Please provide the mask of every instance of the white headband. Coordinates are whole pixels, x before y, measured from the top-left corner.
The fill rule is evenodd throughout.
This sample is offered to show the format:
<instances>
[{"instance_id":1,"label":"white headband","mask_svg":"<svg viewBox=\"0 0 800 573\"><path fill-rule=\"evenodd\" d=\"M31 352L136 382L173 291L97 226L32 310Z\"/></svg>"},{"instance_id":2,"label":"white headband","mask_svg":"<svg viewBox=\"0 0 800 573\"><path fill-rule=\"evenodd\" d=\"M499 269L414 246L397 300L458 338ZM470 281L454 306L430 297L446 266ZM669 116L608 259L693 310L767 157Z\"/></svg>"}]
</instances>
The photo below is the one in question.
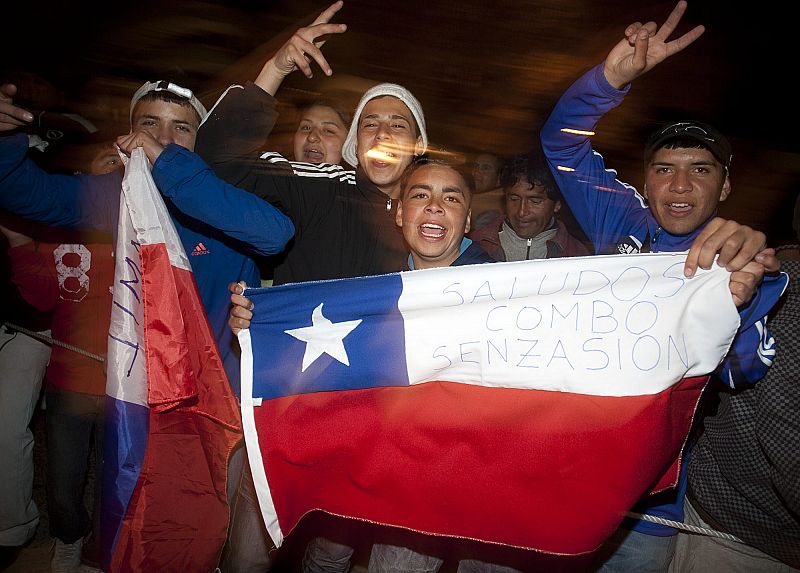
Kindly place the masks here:
<instances>
[{"instance_id":1,"label":"white headband","mask_svg":"<svg viewBox=\"0 0 800 573\"><path fill-rule=\"evenodd\" d=\"M163 91L169 91L169 92L187 99L190 104L198 114L201 122L206 118L208 112L201 102L196 98L191 90L163 80L156 82L146 82L135 92L131 100L129 115L129 121L132 121L133 110L137 102L146 95L152 92Z\"/></svg>"}]
</instances>

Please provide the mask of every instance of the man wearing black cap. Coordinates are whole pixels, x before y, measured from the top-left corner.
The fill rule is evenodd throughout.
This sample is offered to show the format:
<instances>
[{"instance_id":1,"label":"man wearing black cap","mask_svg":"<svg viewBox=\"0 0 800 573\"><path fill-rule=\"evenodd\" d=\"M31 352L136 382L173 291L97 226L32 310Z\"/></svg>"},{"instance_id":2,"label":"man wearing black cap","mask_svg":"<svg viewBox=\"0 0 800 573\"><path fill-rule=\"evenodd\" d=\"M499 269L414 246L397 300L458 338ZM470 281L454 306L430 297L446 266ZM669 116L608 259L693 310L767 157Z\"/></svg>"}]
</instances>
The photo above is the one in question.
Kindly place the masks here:
<instances>
[{"instance_id":1,"label":"man wearing black cap","mask_svg":"<svg viewBox=\"0 0 800 573\"><path fill-rule=\"evenodd\" d=\"M730 289L741 316L741 325L734 342L715 376L730 388L750 386L764 376L775 353L774 341L766 328L765 316L784 291L786 275L764 276L764 271L776 271L779 265L771 251L764 252L764 235L734 222L715 218L718 205L731 193L730 169L732 156L730 143L717 129L697 121L678 121L657 129L646 142L644 159L645 185L641 196L633 187L616 179L616 172L606 168L603 157L593 150L590 139L603 115L619 105L630 88L631 82L670 56L689 46L705 31L700 25L675 40L667 41L681 19L687 4L681 0L661 27L652 22L631 24L603 63L589 70L562 95L541 131L542 148L564 197L597 253L680 252L704 242L701 266L708 267L719 252L718 264L732 270ZM597 566L600 571L666 572L672 559L675 537L673 528L642 521L629 521L598 551ZM683 501L686 483L684 462L677 486L644 499L633 511L678 521L683 519ZM733 244L743 247L735 257Z\"/></svg>"}]
</instances>

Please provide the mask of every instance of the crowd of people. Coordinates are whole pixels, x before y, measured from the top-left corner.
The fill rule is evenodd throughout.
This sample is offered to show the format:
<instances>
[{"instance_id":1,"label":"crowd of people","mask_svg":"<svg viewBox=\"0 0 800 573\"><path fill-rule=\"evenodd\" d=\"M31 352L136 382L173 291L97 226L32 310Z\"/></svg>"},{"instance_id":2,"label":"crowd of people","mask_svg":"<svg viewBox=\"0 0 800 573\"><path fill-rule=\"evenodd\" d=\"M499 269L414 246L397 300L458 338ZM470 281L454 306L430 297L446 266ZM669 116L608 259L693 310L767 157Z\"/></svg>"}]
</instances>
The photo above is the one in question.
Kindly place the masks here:
<instances>
[{"instance_id":1,"label":"crowd of people","mask_svg":"<svg viewBox=\"0 0 800 573\"><path fill-rule=\"evenodd\" d=\"M796 446L800 424L797 329L799 262L798 246L768 247L766 234L718 216L719 205L733 192L733 148L719 128L690 118L659 126L643 144L644 187L640 191L618 179L590 139L604 115L621 104L634 81L696 41L704 33L701 25L671 40L687 4L681 0L663 24L633 22L600 63L577 78L540 126L532 126L532 150L521 154L476 153L462 162L438 155L429 137L422 103L405 86L380 82L364 92L353 113L334 98L319 97L298 104L291 159L264 147L276 122L281 83L293 72L334 74L319 40L335 41L347 28L333 21L343 4L339 0L294 34L264 65L255 79L228 89L209 111L190 89L167 79L144 83L130 98L129 133L73 146L60 167L36 159L43 142L29 129L35 117L16 102L18 88L9 82L0 86L0 225L10 271L0 333L0 452L0 546L9 562L36 532L40 515L32 496L32 415L43 398L47 432L47 500L54 572L101 570L98 556L100 503L84 504L87 476L102 464L106 337L112 307L113 257L123 172L120 157L142 147L191 265L205 311L233 391L241 395L237 333L249 327L254 310L244 288L496 262L657 252L687 252L685 277L716 263L730 271L730 294L741 321L730 350L710 378L684 450L678 485L640 500L631 511L657 520L628 518L598 550L569 564L574 570L611 572L800 571L800 455ZM456 541L405 532L401 536L326 514L316 526L295 568L308 572L347 573L360 546L369 548L368 572L494 571L498 573L544 570L531 552L472 543L467 551ZM217 565L222 573L268 572L280 555L263 524L246 449L239 446L228 463L229 531ZM680 528L680 522L729 535L725 538ZM800 242L800 200L793 219ZM558 216L569 210L578 226Z\"/></svg>"}]
</instances>

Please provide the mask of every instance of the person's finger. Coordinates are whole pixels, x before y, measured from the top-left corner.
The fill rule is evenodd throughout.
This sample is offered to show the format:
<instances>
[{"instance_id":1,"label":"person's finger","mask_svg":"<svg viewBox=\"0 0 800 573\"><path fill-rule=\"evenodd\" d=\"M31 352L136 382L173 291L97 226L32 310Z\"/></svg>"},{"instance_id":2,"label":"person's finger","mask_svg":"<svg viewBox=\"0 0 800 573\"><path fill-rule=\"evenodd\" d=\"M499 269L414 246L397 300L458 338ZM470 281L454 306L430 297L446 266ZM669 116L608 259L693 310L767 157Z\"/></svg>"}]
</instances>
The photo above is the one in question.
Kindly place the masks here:
<instances>
[{"instance_id":1,"label":"person's finger","mask_svg":"<svg viewBox=\"0 0 800 573\"><path fill-rule=\"evenodd\" d=\"M687 2L684 0L680 0L669 15L656 34L661 41L666 42L666 40L673 32L677 27L687 7Z\"/></svg>"},{"instance_id":2,"label":"person's finger","mask_svg":"<svg viewBox=\"0 0 800 573\"><path fill-rule=\"evenodd\" d=\"M17 86L12 83L5 83L0 86L0 101L7 97L10 100L17 92Z\"/></svg>"},{"instance_id":3,"label":"person's finger","mask_svg":"<svg viewBox=\"0 0 800 573\"><path fill-rule=\"evenodd\" d=\"M7 123L12 123L16 125L25 125L33 121L34 117L32 113L21 107L14 105L9 102L0 102L0 118Z\"/></svg>"},{"instance_id":4,"label":"person's finger","mask_svg":"<svg viewBox=\"0 0 800 573\"><path fill-rule=\"evenodd\" d=\"M249 327L249 321L244 320L240 318L232 316L229 316L228 323L229 327L234 335L238 335L240 331Z\"/></svg>"},{"instance_id":5,"label":"person's finger","mask_svg":"<svg viewBox=\"0 0 800 573\"><path fill-rule=\"evenodd\" d=\"M750 272L738 271L731 274L729 288L737 307L750 302L757 288L761 281L763 274L759 272Z\"/></svg>"},{"instance_id":6,"label":"person's finger","mask_svg":"<svg viewBox=\"0 0 800 573\"><path fill-rule=\"evenodd\" d=\"M746 291L745 287L741 283L737 283L731 282L729 286L733 302L737 308L742 306L748 300Z\"/></svg>"},{"instance_id":7,"label":"person's finger","mask_svg":"<svg viewBox=\"0 0 800 573\"><path fill-rule=\"evenodd\" d=\"M347 27L345 24L339 23L333 23L329 24L321 24L314 26L300 29L298 33L305 41L316 42L320 37L333 34L340 34L346 31Z\"/></svg>"},{"instance_id":8,"label":"person's finger","mask_svg":"<svg viewBox=\"0 0 800 573\"><path fill-rule=\"evenodd\" d=\"M292 61L299 70L308 78L313 78L313 71L310 65L311 57L306 57L306 50L294 48L293 50Z\"/></svg>"},{"instance_id":9,"label":"person's finger","mask_svg":"<svg viewBox=\"0 0 800 573\"><path fill-rule=\"evenodd\" d=\"M734 259L745 243L747 238L746 232L742 229L734 229L732 225L727 224L711 238L716 248L715 254L719 254L716 259L718 266L726 267L732 259ZM739 270L737 269L728 269L731 270Z\"/></svg>"},{"instance_id":10,"label":"person's finger","mask_svg":"<svg viewBox=\"0 0 800 573\"><path fill-rule=\"evenodd\" d=\"M665 44L667 51L667 56L671 56L687 47L700 37L704 33L705 29L704 25L699 25L694 28L680 37Z\"/></svg>"},{"instance_id":11,"label":"person's finger","mask_svg":"<svg viewBox=\"0 0 800 573\"><path fill-rule=\"evenodd\" d=\"M304 72L307 77L311 77L311 69L309 63L311 60L315 61L322 71L329 76L332 74L332 70L318 45L314 43L316 36L308 40L301 37L296 38L298 41L292 47L299 51L303 60L295 60L297 66Z\"/></svg>"},{"instance_id":12,"label":"person's finger","mask_svg":"<svg viewBox=\"0 0 800 573\"><path fill-rule=\"evenodd\" d=\"M633 67L637 70L644 70L647 62L647 55L650 35L648 31L645 27L639 29L636 37L634 47L634 52L632 61Z\"/></svg>"},{"instance_id":13,"label":"person's finger","mask_svg":"<svg viewBox=\"0 0 800 573\"><path fill-rule=\"evenodd\" d=\"M1 113L0 114L0 124L7 130L13 129L22 126L27 125L27 123L13 116Z\"/></svg>"},{"instance_id":14,"label":"person's finger","mask_svg":"<svg viewBox=\"0 0 800 573\"><path fill-rule=\"evenodd\" d=\"M229 292L233 294L242 295L247 284L243 281L238 282L229 283L228 288Z\"/></svg>"},{"instance_id":15,"label":"person's finger","mask_svg":"<svg viewBox=\"0 0 800 573\"><path fill-rule=\"evenodd\" d=\"M232 294L230 298L231 303L235 306L245 308L251 311L254 307L254 303L248 298L242 295Z\"/></svg>"},{"instance_id":16,"label":"person's finger","mask_svg":"<svg viewBox=\"0 0 800 573\"><path fill-rule=\"evenodd\" d=\"M688 253L684 268L684 275L689 278L693 277L698 267L709 268L713 259L709 262L706 255L704 257L703 249L708 239L720 228L726 223L726 220L716 217L709 222L701 231L692 243Z\"/></svg>"},{"instance_id":17,"label":"person's finger","mask_svg":"<svg viewBox=\"0 0 800 573\"><path fill-rule=\"evenodd\" d=\"M759 254L757 254L754 260L764 266L765 270L765 274L774 274L780 271L781 265L780 259L777 258L775 250L771 248L763 249Z\"/></svg>"},{"instance_id":18,"label":"person's finger","mask_svg":"<svg viewBox=\"0 0 800 573\"><path fill-rule=\"evenodd\" d=\"M329 22L333 17L343 6L343 0L337 0L317 16L317 17L312 24L312 26L323 23Z\"/></svg>"},{"instance_id":19,"label":"person's finger","mask_svg":"<svg viewBox=\"0 0 800 573\"><path fill-rule=\"evenodd\" d=\"M736 234L726 239L724 246L720 250L720 258L717 263L730 271L738 271L753 260L766 246L766 235L760 231L756 231L744 225Z\"/></svg>"},{"instance_id":20,"label":"person's finger","mask_svg":"<svg viewBox=\"0 0 800 573\"><path fill-rule=\"evenodd\" d=\"M642 23L637 21L637 22L630 24L625 30L624 35L632 45L635 41L639 30L642 26Z\"/></svg>"},{"instance_id":21,"label":"person's finger","mask_svg":"<svg viewBox=\"0 0 800 573\"><path fill-rule=\"evenodd\" d=\"M231 308L229 315L233 317L245 320L249 322L252 319L253 315L252 311L245 306L239 305L234 304ZM242 327L241 322L238 326Z\"/></svg>"}]
</instances>

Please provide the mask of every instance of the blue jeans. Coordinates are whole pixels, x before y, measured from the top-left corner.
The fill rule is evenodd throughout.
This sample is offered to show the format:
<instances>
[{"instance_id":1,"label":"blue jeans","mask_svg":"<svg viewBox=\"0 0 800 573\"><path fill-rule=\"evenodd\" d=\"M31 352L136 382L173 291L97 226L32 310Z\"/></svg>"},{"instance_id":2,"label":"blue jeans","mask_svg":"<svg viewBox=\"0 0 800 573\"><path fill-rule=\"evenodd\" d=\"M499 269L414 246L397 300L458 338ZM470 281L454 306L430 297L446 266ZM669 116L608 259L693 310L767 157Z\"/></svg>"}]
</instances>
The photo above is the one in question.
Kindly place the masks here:
<instances>
[{"instance_id":1,"label":"blue jeans","mask_svg":"<svg viewBox=\"0 0 800 573\"><path fill-rule=\"evenodd\" d=\"M94 481L93 510L92 517L84 502L84 493L89 473L91 455L94 454L93 471L98 478L101 474L103 447L105 397L48 387L46 391L47 471L46 487L48 507L50 534L65 543L72 543L92 531L96 540L99 535L99 521L100 479Z\"/></svg>"}]
</instances>

